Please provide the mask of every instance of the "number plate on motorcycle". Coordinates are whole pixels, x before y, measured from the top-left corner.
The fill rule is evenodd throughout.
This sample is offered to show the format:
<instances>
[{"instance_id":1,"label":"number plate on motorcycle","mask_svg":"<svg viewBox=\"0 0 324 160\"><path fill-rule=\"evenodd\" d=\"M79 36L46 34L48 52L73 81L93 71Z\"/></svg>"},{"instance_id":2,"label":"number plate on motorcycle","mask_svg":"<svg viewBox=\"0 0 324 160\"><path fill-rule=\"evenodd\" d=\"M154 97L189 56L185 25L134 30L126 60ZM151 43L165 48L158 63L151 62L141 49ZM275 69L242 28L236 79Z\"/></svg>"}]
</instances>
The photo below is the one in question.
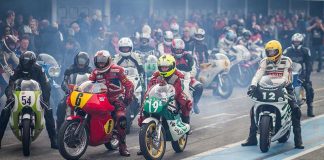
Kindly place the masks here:
<instances>
[{"instance_id":1,"label":"number plate on motorcycle","mask_svg":"<svg viewBox=\"0 0 324 160\"><path fill-rule=\"evenodd\" d=\"M71 103L73 106L77 106L81 108L83 108L88 101L92 96L92 94L85 93L74 91L73 93L72 91L70 98L71 96Z\"/></svg>"},{"instance_id":2,"label":"number plate on motorcycle","mask_svg":"<svg viewBox=\"0 0 324 160\"><path fill-rule=\"evenodd\" d=\"M162 101L160 99L153 97L149 97L151 98L146 99L144 105L144 111L145 111L149 113L158 113L162 111L163 107Z\"/></svg>"}]
</instances>

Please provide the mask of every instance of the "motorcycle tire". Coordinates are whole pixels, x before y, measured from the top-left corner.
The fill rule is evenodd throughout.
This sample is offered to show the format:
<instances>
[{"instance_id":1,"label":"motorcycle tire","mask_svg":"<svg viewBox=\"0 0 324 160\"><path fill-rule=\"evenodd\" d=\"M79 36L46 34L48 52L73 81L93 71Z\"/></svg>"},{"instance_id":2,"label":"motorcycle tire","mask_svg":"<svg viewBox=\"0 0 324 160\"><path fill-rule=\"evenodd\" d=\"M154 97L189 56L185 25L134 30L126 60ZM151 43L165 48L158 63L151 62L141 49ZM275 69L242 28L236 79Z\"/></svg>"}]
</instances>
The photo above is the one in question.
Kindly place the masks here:
<instances>
[{"instance_id":1,"label":"motorcycle tire","mask_svg":"<svg viewBox=\"0 0 324 160\"><path fill-rule=\"evenodd\" d=\"M155 128L157 127L155 123L156 122L151 121L151 122L143 124L140 129L139 138L140 149L142 152L142 153L146 160L161 160L163 157L165 153L166 149L166 135L163 125L161 128L161 137L159 138L163 139L162 143L160 140L160 146L159 150L160 150L159 154L154 156L149 153L152 153L148 150L149 148L146 141L147 137L149 137L147 134L147 132L150 128L155 126ZM151 147L150 149L152 149ZM151 146L152 148L152 145Z\"/></svg>"},{"instance_id":2,"label":"motorcycle tire","mask_svg":"<svg viewBox=\"0 0 324 160\"><path fill-rule=\"evenodd\" d=\"M22 138L23 152L24 156L29 156L30 154L31 137L31 128L30 123L31 125L31 120L29 119L23 119L22 122Z\"/></svg>"},{"instance_id":3,"label":"motorcycle tire","mask_svg":"<svg viewBox=\"0 0 324 160\"><path fill-rule=\"evenodd\" d=\"M268 152L269 148L270 148L271 138L271 134L272 125L272 121L270 116L262 116L259 124L260 130L260 149L263 153Z\"/></svg>"},{"instance_id":4,"label":"motorcycle tire","mask_svg":"<svg viewBox=\"0 0 324 160\"><path fill-rule=\"evenodd\" d=\"M240 76L238 72L237 74L238 77L235 78L236 82L239 87L245 87L249 86L251 82L250 81L251 73L248 68L241 67L243 68L241 68L242 70L242 75ZM238 71L238 67L237 70Z\"/></svg>"},{"instance_id":5,"label":"motorcycle tire","mask_svg":"<svg viewBox=\"0 0 324 160\"><path fill-rule=\"evenodd\" d=\"M220 85L220 83L218 83L217 88L213 89L213 94L215 97L215 93L217 93L221 98L226 99L230 97L233 91L233 83L229 75L222 75L223 81L223 86ZM225 86L225 91L224 89Z\"/></svg>"},{"instance_id":6,"label":"motorcycle tire","mask_svg":"<svg viewBox=\"0 0 324 160\"><path fill-rule=\"evenodd\" d=\"M290 136L291 129L289 129L282 137L278 139L279 144L280 143L284 143L287 142Z\"/></svg>"},{"instance_id":7,"label":"motorcycle tire","mask_svg":"<svg viewBox=\"0 0 324 160\"><path fill-rule=\"evenodd\" d=\"M182 136L179 140L175 141L171 141L172 146L173 150L177 153L183 152L186 146L188 137L188 134L184 134L183 137Z\"/></svg>"},{"instance_id":8,"label":"motorcycle tire","mask_svg":"<svg viewBox=\"0 0 324 160\"><path fill-rule=\"evenodd\" d=\"M85 145L83 149L80 153L76 155L72 155L68 153L65 147L65 133L68 128L76 123L77 126L79 122L75 120L76 121L71 120L73 121L65 121L62 125L59 131L58 138L58 147L59 151L63 158L67 159L68 160L76 160L80 159L80 157L84 154L87 149L89 142L89 135L87 130L85 127L83 130L84 133L82 134L86 134L85 139L86 137L84 144L85 142Z\"/></svg>"}]
</instances>

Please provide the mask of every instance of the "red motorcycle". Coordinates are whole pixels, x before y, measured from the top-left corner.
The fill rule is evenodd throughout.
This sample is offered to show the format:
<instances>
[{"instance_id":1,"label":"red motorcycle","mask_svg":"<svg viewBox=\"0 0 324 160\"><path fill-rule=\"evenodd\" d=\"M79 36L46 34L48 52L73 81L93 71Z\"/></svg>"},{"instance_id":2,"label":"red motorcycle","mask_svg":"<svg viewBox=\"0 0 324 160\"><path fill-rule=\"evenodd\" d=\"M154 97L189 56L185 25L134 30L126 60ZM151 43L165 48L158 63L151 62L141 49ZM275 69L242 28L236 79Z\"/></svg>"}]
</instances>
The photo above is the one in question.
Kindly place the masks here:
<instances>
[{"instance_id":1,"label":"red motorcycle","mask_svg":"<svg viewBox=\"0 0 324 160\"><path fill-rule=\"evenodd\" d=\"M58 137L59 151L62 156L66 159L71 160L79 159L85 152L88 145L93 146L97 146L103 144L110 150L115 150L118 146L117 133L115 129L115 122L111 114L112 111L114 111L114 107L109 102L107 98L107 87L103 84L90 81L86 81L79 86L74 89L67 99L67 103L75 113L68 117L67 118L61 127L59 131Z\"/></svg>"}]
</instances>

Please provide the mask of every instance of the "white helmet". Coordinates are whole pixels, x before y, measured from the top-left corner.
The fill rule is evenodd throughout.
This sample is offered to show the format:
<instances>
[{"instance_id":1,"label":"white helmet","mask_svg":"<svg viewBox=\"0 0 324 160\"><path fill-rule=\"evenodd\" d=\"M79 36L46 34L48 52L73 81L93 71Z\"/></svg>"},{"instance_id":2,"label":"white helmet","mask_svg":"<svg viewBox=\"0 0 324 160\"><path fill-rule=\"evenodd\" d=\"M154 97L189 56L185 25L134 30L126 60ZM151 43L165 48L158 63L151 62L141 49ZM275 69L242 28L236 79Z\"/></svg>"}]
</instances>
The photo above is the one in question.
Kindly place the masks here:
<instances>
[{"instance_id":1,"label":"white helmet","mask_svg":"<svg viewBox=\"0 0 324 160\"><path fill-rule=\"evenodd\" d=\"M142 28L142 33L152 34L151 33L151 27L149 25L145 24Z\"/></svg>"},{"instance_id":2,"label":"white helmet","mask_svg":"<svg viewBox=\"0 0 324 160\"><path fill-rule=\"evenodd\" d=\"M292 37L291 39L292 43L292 46L297 49L300 49L302 45L304 39L304 35L303 35L299 33L295 33Z\"/></svg>"},{"instance_id":3,"label":"white helmet","mask_svg":"<svg viewBox=\"0 0 324 160\"><path fill-rule=\"evenodd\" d=\"M165 31L164 38L164 44L168 46L171 46L173 37L173 33L170 31Z\"/></svg>"},{"instance_id":4,"label":"white helmet","mask_svg":"<svg viewBox=\"0 0 324 160\"><path fill-rule=\"evenodd\" d=\"M176 58L181 58L184 52L185 46L185 44L183 40L179 38L175 38L177 39L173 39L172 43L172 47L171 48L173 53Z\"/></svg>"},{"instance_id":5,"label":"white helmet","mask_svg":"<svg viewBox=\"0 0 324 160\"><path fill-rule=\"evenodd\" d=\"M172 23L170 26L170 28L173 34L176 35L179 33L179 25L176 23Z\"/></svg>"},{"instance_id":6,"label":"white helmet","mask_svg":"<svg viewBox=\"0 0 324 160\"><path fill-rule=\"evenodd\" d=\"M201 28L198 28L195 33L194 38L199 41L200 41L204 40L205 36L205 30Z\"/></svg>"},{"instance_id":7,"label":"white helmet","mask_svg":"<svg viewBox=\"0 0 324 160\"><path fill-rule=\"evenodd\" d=\"M141 45L145 46L148 45L151 37L150 34L146 33L142 33L140 36L140 39Z\"/></svg>"},{"instance_id":8,"label":"white helmet","mask_svg":"<svg viewBox=\"0 0 324 160\"><path fill-rule=\"evenodd\" d=\"M118 42L118 45L121 56L124 56L125 57L130 55L132 51L133 47L133 43L131 39L127 37L125 37L121 38Z\"/></svg>"}]
</instances>

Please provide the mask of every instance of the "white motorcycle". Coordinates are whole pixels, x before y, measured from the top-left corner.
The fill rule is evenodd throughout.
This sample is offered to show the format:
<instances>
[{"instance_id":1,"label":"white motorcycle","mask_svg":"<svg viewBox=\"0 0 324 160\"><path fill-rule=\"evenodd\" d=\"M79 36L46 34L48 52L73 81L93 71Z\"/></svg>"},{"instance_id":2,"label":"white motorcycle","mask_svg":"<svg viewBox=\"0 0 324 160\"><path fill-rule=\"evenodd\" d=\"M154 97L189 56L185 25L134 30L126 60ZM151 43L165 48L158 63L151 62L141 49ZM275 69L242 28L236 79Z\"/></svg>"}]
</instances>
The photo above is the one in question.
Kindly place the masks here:
<instances>
[{"instance_id":1,"label":"white motorcycle","mask_svg":"<svg viewBox=\"0 0 324 160\"><path fill-rule=\"evenodd\" d=\"M219 96L226 99L227 98L232 94L233 88L233 83L230 76L229 77L229 72L231 67L231 63L229 59L226 55L221 53L218 53L214 55L214 59L209 59L209 63L204 63L200 65L200 71L197 77L198 80L203 84L204 88L209 88L213 90L213 95L215 96Z\"/></svg>"},{"instance_id":2,"label":"white motorcycle","mask_svg":"<svg viewBox=\"0 0 324 160\"><path fill-rule=\"evenodd\" d=\"M292 110L288 103L288 99L290 99L290 96L285 88L285 79L281 78L275 78L268 76L263 76L257 86L256 91L252 94L251 99L255 102L254 107L254 119L260 135L260 149L262 152L266 152L269 150L271 142L277 141L281 143L285 143L289 138L292 124L291 117Z\"/></svg>"},{"instance_id":3,"label":"white motorcycle","mask_svg":"<svg viewBox=\"0 0 324 160\"><path fill-rule=\"evenodd\" d=\"M231 69L230 73L232 77L232 78L237 85L241 87L246 87L250 84L252 75L250 67L248 63L247 62L251 59L251 55L249 51L245 46L241 45L236 45L230 50L228 54L226 54L229 58L231 62Z\"/></svg>"},{"instance_id":4,"label":"white motorcycle","mask_svg":"<svg viewBox=\"0 0 324 160\"><path fill-rule=\"evenodd\" d=\"M139 111L140 106L142 102L142 97L143 91L141 79L141 75L138 73L137 69L130 67L126 67L128 68L124 68L125 75L126 75L128 79L132 82L135 88L134 89L134 98L130 105L127 107L127 111L126 115L127 123L126 132L127 134L130 133L130 129L132 124L132 122L138 113Z\"/></svg>"}]
</instances>

